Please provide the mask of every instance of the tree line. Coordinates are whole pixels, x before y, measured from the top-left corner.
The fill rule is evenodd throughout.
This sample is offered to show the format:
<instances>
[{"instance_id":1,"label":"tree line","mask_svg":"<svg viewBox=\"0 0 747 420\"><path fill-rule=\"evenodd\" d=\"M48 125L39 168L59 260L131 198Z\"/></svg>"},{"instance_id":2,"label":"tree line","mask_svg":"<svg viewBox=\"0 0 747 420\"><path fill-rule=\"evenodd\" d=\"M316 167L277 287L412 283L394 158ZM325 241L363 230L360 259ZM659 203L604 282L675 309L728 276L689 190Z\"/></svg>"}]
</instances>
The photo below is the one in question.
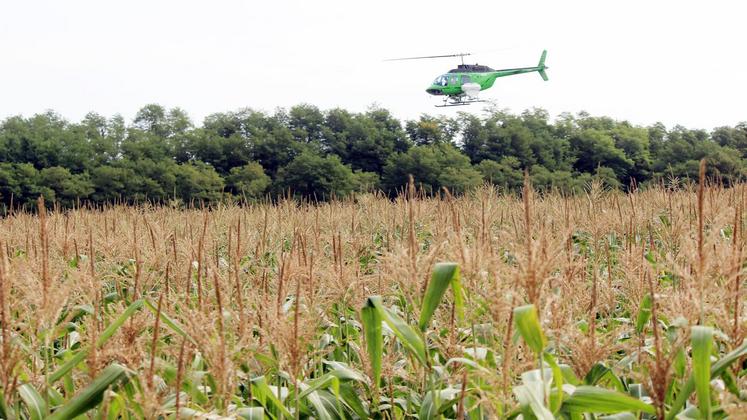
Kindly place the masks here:
<instances>
[{"instance_id":1,"label":"tree line","mask_svg":"<svg viewBox=\"0 0 747 420\"><path fill-rule=\"evenodd\" d=\"M401 122L384 109L375 107L359 114L340 109L323 110L304 104L270 113L249 109L212 114L196 127L184 110L152 104L141 108L129 125L120 115L108 118L92 112L75 124L50 111L25 118L21 116L7 117L0 125L0 201L4 209L32 204L41 194L47 202L67 207L83 202L100 204L114 202L207 203L225 200L253 200L268 196L292 195L319 200L377 189L392 196L402 189L411 174L424 191L436 193L444 187L457 194L487 182L511 190L520 188L526 170L536 188L577 192L594 179L613 189L655 182L672 182L697 178L699 159L707 158L710 176L727 183L744 178L747 168L747 123L716 128L711 132L677 126L669 129L660 123L645 127L585 113L561 115L552 121L547 111L533 108L518 115L495 109L480 117L463 112L454 117L423 115L418 119Z\"/></svg>"}]
</instances>

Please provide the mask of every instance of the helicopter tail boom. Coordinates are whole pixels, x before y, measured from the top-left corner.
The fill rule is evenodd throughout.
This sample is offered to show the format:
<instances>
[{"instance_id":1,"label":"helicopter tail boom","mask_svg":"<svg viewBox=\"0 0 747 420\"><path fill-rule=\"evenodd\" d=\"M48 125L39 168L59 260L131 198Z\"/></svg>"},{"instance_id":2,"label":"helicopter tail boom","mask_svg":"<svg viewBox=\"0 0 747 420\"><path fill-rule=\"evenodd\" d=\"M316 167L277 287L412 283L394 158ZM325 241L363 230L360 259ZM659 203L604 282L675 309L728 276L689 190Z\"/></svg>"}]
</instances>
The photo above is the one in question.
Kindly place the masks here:
<instances>
[{"instance_id":1,"label":"helicopter tail boom","mask_svg":"<svg viewBox=\"0 0 747 420\"><path fill-rule=\"evenodd\" d=\"M534 72L538 72L544 81L548 81L548 77L546 71L549 67L545 66L545 61L547 54L547 50L543 50L540 60L537 66L533 67L528 67L514 68L494 70L493 72L494 78ZM492 86L492 82L490 85Z\"/></svg>"}]
</instances>

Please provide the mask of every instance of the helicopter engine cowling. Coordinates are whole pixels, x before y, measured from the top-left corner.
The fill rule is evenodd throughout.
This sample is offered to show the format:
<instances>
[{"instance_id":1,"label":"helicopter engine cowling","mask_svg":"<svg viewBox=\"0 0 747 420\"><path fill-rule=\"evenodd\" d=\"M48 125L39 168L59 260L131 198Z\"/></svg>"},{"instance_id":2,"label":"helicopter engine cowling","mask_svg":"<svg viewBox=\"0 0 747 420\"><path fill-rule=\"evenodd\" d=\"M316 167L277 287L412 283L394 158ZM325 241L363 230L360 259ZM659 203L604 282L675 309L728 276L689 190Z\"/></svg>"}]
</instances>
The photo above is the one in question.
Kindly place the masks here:
<instances>
[{"instance_id":1,"label":"helicopter engine cowling","mask_svg":"<svg viewBox=\"0 0 747 420\"><path fill-rule=\"evenodd\" d=\"M477 98L481 88L479 84L469 82L471 83L466 83L461 86L462 90L469 98L473 99Z\"/></svg>"}]
</instances>

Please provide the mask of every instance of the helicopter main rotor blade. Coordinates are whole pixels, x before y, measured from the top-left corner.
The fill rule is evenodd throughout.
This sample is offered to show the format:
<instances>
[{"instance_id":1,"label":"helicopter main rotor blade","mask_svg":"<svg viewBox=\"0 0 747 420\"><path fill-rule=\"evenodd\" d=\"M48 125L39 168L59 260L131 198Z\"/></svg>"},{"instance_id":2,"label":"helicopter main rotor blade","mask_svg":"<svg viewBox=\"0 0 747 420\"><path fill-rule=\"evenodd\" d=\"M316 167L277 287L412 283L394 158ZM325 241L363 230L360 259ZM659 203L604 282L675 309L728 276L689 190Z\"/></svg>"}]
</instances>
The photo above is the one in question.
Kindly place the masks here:
<instances>
[{"instance_id":1,"label":"helicopter main rotor blade","mask_svg":"<svg viewBox=\"0 0 747 420\"><path fill-rule=\"evenodd\" d=\"M386 59L382 61L398 61L409 60L428 59L441 58L458 57L462 57L471 55L471 53L455 53L457 54L442 55L426 56L412 57L400 58Z\"/></svg>"}]
</instances>

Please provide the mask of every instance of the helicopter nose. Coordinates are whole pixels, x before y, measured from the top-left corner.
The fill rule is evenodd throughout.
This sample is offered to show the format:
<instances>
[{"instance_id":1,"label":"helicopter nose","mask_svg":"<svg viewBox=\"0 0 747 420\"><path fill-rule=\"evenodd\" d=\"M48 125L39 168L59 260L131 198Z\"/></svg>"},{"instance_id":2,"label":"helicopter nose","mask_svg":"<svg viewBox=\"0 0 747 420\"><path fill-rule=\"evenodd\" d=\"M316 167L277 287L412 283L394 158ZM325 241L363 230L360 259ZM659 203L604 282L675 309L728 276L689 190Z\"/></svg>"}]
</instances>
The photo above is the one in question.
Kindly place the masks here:
<instances>
[{"instance_id":1,"label":"helicopter nose","mask_svg":"<svg viewBox=\"0 0 747 420\"><path fill-rule=\"evenodd\" d=\"M441 89L433 87L429 87L431 88L426 89L426 92L432 95L443 95L443 93Z\"/></svg>"}]
</instances>

